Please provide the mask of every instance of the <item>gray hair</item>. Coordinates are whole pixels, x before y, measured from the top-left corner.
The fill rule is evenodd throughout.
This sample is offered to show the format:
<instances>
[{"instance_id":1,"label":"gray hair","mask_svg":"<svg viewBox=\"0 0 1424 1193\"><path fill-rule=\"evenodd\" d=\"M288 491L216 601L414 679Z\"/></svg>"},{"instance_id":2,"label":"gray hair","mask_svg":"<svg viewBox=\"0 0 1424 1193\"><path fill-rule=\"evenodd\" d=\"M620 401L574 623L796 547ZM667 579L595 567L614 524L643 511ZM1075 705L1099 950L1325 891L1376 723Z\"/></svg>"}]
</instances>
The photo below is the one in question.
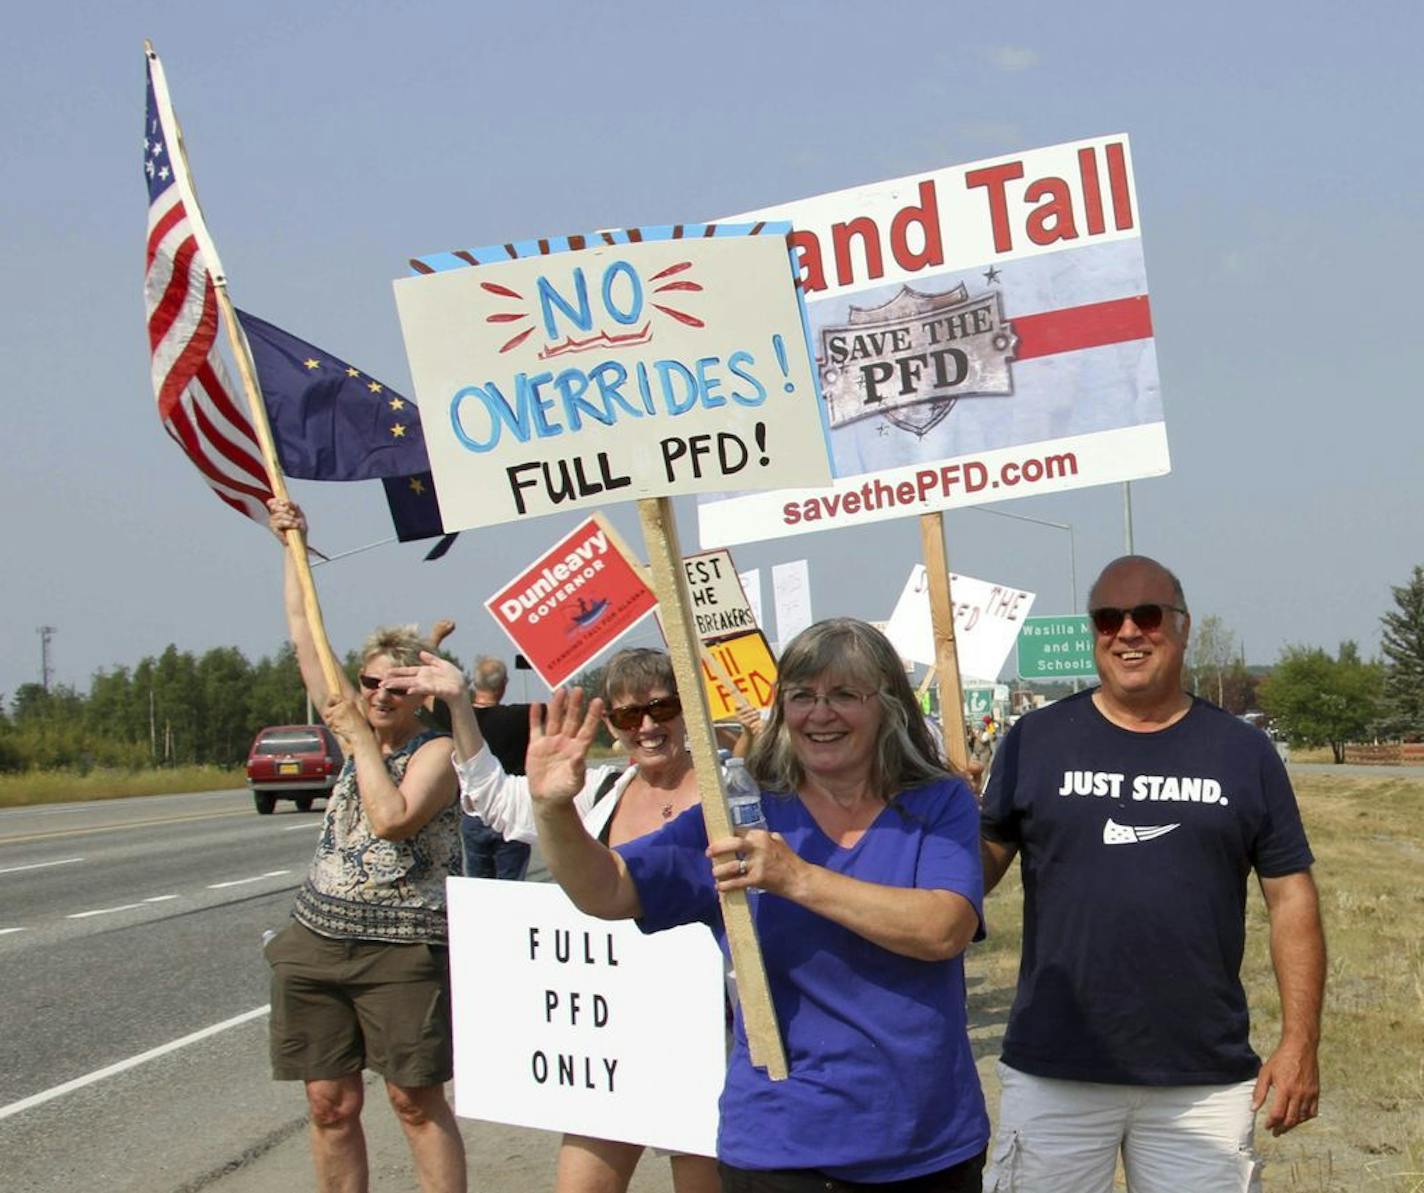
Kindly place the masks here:
<instances>
[{"instance_id":1,"label":"gray hair","mask_svg":"<svg viewBox=\"0 0 1424 1193\"><path fill-rule=\"evenodd\" d=\"M923 715L898 654L885 635L867 623L852 618L835 618L813 624L794 638L778 660L778 697L773 703L768 724L751 748L747 766L760 785L774 791L791 792L799 788L806 776L792 746L780 694L785 688L809 683L825 677L873 689L883 710L871 773L872 789L887 803L900 792L950 775Z\"/></svg>"},{"instance_id":2,"label":"gray hair","mask_svg":"<svg viewBox=\"0 0 1424 1193\"><path fill-rule=\"evenodd\" d=\"M481 656L473 664L471 670L472 685L475 690L500 695L506 690L508 682L508 671L504 662L495 656Z\"/></svg>"},{"instance_id":3,"label":"gray hair","mask_svg":"<svg viewBox=\"0 0 1424 1193\"><path fill-rule=\"evenodd\" d=\"M647 692L658 687L664 688L670 693L677 693L677 684L670 657L665 652L650 648L630 648L619 652L613 656L605 667L602 679L603 699L610 708L616 696Z\"/></svg>"},{"instance_id":4,"label":"gray hair","mask_svg":"<svg viewBox=\"0 0 1424 1193\"><path fill-rule=\"evenodd\" d=\"M378 655L386 655L397 666L419 666L421 650L426 649L426 645L419 635L417 625L407 625L378 627L366 638L361 650L362 665Z\"/></svg>"}]
</instances>

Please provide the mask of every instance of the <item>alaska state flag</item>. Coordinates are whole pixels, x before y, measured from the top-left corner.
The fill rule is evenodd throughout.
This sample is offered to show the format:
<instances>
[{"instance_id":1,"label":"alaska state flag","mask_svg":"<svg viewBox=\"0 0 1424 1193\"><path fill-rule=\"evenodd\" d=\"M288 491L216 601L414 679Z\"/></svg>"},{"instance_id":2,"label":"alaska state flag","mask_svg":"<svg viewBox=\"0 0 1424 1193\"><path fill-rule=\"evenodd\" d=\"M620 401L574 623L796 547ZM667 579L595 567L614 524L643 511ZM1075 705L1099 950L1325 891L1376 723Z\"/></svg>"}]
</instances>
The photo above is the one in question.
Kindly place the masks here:
<instances>
[{"instance_id":1,"label":"alaska state flag","mask_svg":"<svg viewBox=\"0 0 1424 1193\"><path fill-rule=\"evenodd\" d=\"M416 404L337 357L245 312L236 313L247 337L284 475L302 480L347 481L381 478L398 538L403 542L441 536L444 531Z\"/></svg>"},{"instance_id":2,"label":"alaska state flag","mask_svg":"<svg viewBox=\"0 0 1424 1193\"><path fill-rule=\"evenodd\" d=\"M247 335L283 472L291 478L327 481L354 481L429 473L429 464L416 404L338 358L248 313L237 311L238 319Z\"/></svg>"}]
</instances>

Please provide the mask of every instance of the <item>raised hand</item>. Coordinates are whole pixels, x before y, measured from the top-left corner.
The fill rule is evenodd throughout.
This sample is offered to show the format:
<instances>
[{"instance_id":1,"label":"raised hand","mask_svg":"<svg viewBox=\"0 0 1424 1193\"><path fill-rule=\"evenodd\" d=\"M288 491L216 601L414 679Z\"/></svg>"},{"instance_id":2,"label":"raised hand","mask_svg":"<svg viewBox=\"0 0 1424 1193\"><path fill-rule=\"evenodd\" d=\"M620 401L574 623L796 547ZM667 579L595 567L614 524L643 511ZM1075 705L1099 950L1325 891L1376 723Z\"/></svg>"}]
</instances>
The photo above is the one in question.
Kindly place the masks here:
<instances>
[{"instance_id":1,"label":"raised hand","mask_svg":"<svg viewBox=\"0 0 1424 1193\"><path fill-rule=\"evenodd\" d=\"M269 514L269 527L281 543L285 544L285 532L294 529L305 533L308 528L304 513L296 503L286 499L272 498L267 503Z\"/></svg>"},{"instance_id":2,"label":"raised hand","mask_svg":"<svg viewBox=\"0 0 1424 1193\"><path fill-rule=\"evenodd\" d=\"M389 689L423 698L433 696L453 706L459 702L469 703L469 689L464 673L455 664L428 651L421 651L422 664L418 666L402 666L389 668L382 684Z\"/></svg>"},{"instance_id":3,"label":"raised hand","mask_svg":"<svg viewBox=\"0 0 1424 1193\"><path fill-rule=\"evenodd\" d=\"M530 711L530 742L526 758L526 771L530 793L536 804L554 805L571 802L582 790L585 780L587 754L596 736L603 707L602 699L594 698L584 712L584 692L580 689L558 688L547 705L533 704Z\"/></svg>"}]
</instances>

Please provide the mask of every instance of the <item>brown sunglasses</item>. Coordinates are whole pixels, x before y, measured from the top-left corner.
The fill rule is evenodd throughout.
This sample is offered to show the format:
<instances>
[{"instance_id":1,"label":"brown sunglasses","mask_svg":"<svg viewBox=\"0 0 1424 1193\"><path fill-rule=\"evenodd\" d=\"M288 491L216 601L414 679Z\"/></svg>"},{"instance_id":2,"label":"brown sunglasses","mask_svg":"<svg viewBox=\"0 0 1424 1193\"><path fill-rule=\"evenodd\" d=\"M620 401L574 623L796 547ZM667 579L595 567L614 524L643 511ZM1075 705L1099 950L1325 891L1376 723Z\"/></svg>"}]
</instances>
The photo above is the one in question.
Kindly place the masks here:
<instances>
[{"instance_id":1,"label":"brown sunglasses","mask_svg":"<svg viewBox=\"0 0 1424 1193\"><path fill-rule=\"evenodd\" d=\"M682 714L683 708L679 697L675 695L653 699L642 705L627 705L609 709L606 714L608 721L619 730L629 731L637 729L642 723L644 716L648 716L656 723L668 722Z\"/></svg>"}]
</instances>

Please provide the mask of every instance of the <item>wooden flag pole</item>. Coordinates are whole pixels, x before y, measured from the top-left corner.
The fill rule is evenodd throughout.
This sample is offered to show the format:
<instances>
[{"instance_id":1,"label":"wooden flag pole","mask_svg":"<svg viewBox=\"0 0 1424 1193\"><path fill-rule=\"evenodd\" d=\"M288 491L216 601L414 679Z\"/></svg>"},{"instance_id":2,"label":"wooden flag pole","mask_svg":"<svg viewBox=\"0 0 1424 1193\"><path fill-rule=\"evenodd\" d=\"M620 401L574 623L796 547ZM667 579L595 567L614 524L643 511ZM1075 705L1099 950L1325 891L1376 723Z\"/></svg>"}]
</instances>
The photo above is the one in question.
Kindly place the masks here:
<instances>
[{"instance_id":1,"label":"wooden flag pole","mask_svg":"<svg viewBox=\"0 0 1424 1193\"><path fill-rule=\"evenodd\" d=\"M189 220L211 277L230 345L243 385L252 423L263 458L270 488L275 497L286 500L288 493L245 337L241 333L227 288L227 280L214 243L204 221L188 162L181 126L172 107L162 67L150 40L144 39L145 53L151 64L156 100L166 127L171 126L177 153L170 152L175 170L175 179L188 211ZM288 530L285 535L287 548L293 557L306 615L329 694L341 694L348 688L328 640L309 563L305 536L298 530Z\"/></svg>"},{"instance_id":2,"label":"wooden flag pole","mask_svg":"<svg viewBox=\"0 0 1424 1193\"><path fill-rule=\"evenodd\" d=\"M701 644L687 612L690 604L671 498L639 499L638 507L651 574L683 707L698 788L709 840L732 835L706 693L698 665ZM789 1071L746 892L741 890L721 894L721 905L752 1064L766 1069L771 1080L784 1080Z\"/></svg>"},{"instance_id":3,"label":"wooden flag pole","mask_svg":"<svg viewBox=\"0 0 1424 1193\"><path fill-rule=\"evenodd\" d=\"M963 724L963 697L957 656L949 569L942 512L937 511L919 516L923 561L926 569L935 652L934 670L939 682L942 737L949 762L961 773L967 773L969 759Z\"/></svg>"},{"instance_id":4,"label":"wooden flag pole","mask_svg":"<svg viewBox=\"0 0 1424 1193\"><path fill-rule=\"evenodd\" d=\"M657 589L652 582L649 568L635 555L630 546L608 519L599 511L593 514L593 519L603 532L610 545L621 554L630 567L651 587ZM701 661L730 695L734 704L739 711L753 707L735 684L719 658L698 638Z\"/></svg>"},{"instance_id":5,"label":"wooden flag pole","mask_svg":"<svg viewBox=\"0 0 1424 1193\"><path fill-rule=\"evenodd\" d=\"M224 278L216 281L216 292L232 350L246 395L250 416L261 450L274 497L287 501L288 494L267 415L246 340L239 327ZM328 638L310 565L305 535L299 530L290 529L285 532L287 549L293 560L307 620L329 695L342 695L348 686L341 672Z\"/></svg>"}]
</instances>

